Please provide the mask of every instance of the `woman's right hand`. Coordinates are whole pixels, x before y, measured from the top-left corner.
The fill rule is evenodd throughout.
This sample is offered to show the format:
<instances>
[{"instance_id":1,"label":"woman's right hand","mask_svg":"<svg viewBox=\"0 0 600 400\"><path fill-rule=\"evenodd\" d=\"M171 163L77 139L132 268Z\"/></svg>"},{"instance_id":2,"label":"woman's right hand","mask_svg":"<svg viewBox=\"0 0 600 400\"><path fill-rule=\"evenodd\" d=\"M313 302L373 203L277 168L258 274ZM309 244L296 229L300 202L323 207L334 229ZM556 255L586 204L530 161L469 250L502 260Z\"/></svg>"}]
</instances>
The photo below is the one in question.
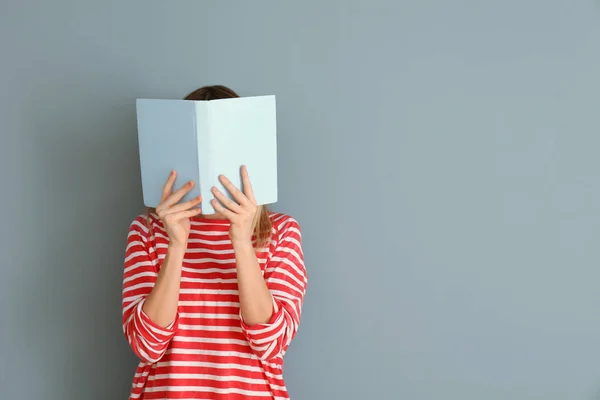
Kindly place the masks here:
<instances>
[{"instance_id":1,"label":"woman's right hand","mask_svg":"<svg viewBox=\"0 0 600 400\"><path fill-rule=\"evenodd\" d=\"M160 219L163 223L170 241L169 245L186 248L191 224L189 219L202 213L200 208L196 208L201 202L201 196L185 202L179 203L182 198L194 187L194 182L190 181L173 193L173 187L176 177L176 172L172 171L165 185L164 185L160 204L156 207L156 211Z\"/></svg>"}]
</instances>

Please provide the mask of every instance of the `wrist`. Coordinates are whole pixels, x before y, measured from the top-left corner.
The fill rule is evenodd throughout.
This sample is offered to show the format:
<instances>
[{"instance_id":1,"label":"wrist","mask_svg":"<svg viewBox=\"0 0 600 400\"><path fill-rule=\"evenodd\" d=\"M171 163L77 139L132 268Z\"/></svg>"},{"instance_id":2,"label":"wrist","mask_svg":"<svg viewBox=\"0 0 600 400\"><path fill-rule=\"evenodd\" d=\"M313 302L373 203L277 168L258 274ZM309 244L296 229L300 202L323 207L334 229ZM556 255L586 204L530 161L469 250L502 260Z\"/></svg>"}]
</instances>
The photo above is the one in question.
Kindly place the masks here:
<instances>
[{"instance_id":1,"label":"wrist","mask_svg":"<svg viewBox=\"0 0 600 400\"><path fill-rule=\"evenodd\" d=\"M185 254L187 246L185 244L181 244L172 242L168 245L167 249L167 253L168 255L183 258Z\"/></svg>"},{"instance_id":2,"label":"wrist","mask_svg":"<svg viewBox=\"0 0 600 400\"><path fill-rule=\"evenodd\" d=\"M245 240L238 240L232 241L232 245L233 245L235 251L246 251L250 250L254 251L254 247L252 242L250 238Z\"/></svg>"}]
</instances>

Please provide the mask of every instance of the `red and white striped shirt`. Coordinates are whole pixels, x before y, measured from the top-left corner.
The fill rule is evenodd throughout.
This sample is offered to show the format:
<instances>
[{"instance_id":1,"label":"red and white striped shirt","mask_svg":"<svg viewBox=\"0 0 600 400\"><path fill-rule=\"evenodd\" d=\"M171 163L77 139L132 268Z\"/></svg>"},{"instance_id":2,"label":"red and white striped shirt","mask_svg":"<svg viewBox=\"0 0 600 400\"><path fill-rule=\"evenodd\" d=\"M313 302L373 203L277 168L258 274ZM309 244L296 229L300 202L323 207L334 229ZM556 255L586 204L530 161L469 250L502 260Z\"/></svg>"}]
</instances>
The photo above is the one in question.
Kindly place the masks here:
<instances>
[{"instance_id":1,"label":"red and white striped shirt","mask_svg":"<svg viewBox=\"0 0 600 400\"><path fill-rule=\"evenodd\" d=\"M167 250L168 238L163 226L155 214L151 214L152 232L148 228L144 216L138 216L130 226L127 243L123 285L123 327L126 338L136 355L141 359L133 380L130 399L213 399L218 400L265 399L289 399L283 376L283 357L298 329L307 280L301 243L301 233L298 223L288 215L272 213L273 233L269 246L258 250L257 257L266 282L274 300L274 314L267 324L248 326L241 320L237 287L235 255L228 233L230 225L226 220L193 219L186 253L183 262L177 318L166 328L158 326L142 311L143 304L154 285Z\"/></svg>"}]
</instances>

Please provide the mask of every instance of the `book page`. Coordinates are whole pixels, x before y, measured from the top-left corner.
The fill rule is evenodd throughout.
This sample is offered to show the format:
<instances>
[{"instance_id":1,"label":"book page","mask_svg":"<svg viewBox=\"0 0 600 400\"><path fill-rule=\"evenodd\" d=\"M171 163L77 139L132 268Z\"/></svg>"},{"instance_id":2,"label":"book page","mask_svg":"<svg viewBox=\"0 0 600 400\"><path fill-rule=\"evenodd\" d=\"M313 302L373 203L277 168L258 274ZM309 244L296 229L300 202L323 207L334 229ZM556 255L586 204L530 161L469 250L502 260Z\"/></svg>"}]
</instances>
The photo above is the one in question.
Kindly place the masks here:
<instances>
[{"instance_id":1,"label":"book page","mask_svg":"<svg viewBox=\"0 0 600 400\"><path fill-rule=\"evenodd\" d=\"M241 165L247 165L256 199L259 205L277 202L277 157L275 96L258 96L243 98L216 100L210 102L210 155L212 175L209 183L216 186L225 193L228 193L218 180L219 173L227 176L235 186L243 190L240 171ZM207 212L206 198L203 202L203 211Z\"/></svg>"},{"instance_id":2,"label":"book page","mask_svg":"<svg viewBox=\"0 0 600 400\"><path fill-rule=\"evenodd\" d=\"M145 205L149 207L156 207L160 202L162 191L171 170L176 169L177 175L174 191L190 180L194 180L196 184L193 190L186 195L182 201L186 201L200 194L199 181L195 111L193 102L180 100L138 99L137 104L138 134L143 195Z\"/></svg>"}]
</instances>

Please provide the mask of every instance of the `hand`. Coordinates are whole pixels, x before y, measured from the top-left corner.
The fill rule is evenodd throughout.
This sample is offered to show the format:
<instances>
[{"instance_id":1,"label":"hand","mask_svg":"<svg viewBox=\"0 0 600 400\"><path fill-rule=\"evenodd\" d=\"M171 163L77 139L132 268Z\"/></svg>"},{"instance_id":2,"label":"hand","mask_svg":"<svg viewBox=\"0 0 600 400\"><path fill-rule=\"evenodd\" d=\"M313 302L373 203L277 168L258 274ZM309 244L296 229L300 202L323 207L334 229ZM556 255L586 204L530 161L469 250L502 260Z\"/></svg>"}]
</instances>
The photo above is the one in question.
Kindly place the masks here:
<instances>
[{"instance_id":1,"label":"hand","mask_svg":"<svg viewBox=\"0 0 600 400\"><path fill-rule=\"evenodd\" d=\"M229 232L233 245L251 245L251 241L258 209L246 167L242 167L242 181L244 192L235 187L226 177L222 176L219 177L222 184L229 191L236 201L231 200L215 187L212 190L216 199L212 199L212 204L216 211L220 213L231 222L230 232ZM220 205L217 199L225 206Z\"/></svg>"},{"instance_id":2,"label":"hand","mask_svg":"<svg viewBox=\"0 0 600 400\"><path fill-rule=\"evenodd\" d=\"M173 193L173 187L176 177L176 172L172 171L166 183L163 188L160 204L156 207L156 211L160 219L164 225L170 241L169 245L177 246L186 248L191 224L189 219L201 213L200 208L193 208L201 204L201 195L184 203L178 203L194 186L194 182L190 181Z\"/></svg>"}]
</instances>

